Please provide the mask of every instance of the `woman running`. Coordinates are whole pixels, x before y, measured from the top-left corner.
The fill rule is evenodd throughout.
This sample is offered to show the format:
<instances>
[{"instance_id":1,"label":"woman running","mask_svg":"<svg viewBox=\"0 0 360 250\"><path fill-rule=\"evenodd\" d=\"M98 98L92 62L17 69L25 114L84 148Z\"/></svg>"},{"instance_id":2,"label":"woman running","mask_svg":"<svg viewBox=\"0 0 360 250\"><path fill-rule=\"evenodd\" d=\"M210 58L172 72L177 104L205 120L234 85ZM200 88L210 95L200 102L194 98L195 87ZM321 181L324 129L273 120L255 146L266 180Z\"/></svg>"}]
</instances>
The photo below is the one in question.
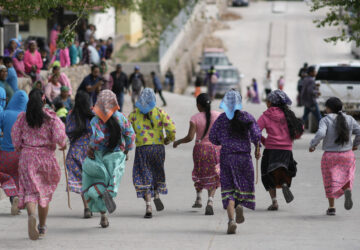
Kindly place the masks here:
<instances>
[{"instance_id":1,"label":"woman running","mask_svg":"<svg viewBox=\"0 0 360 250\"><path fill-rule=\"evenodd\" d=\"M91 218L92 214L84 197L81 193L82 185L82 165L86 157L92 131L91 127L90 122L94 115L92 111L91 111L89 99L87 93L83 91L78 91L75 97L75 105L73 109L67 117L66 124L66 133L70 141L70 147L67 155L66 162L66 166L68 170L68 184L71 191L80 194L82 198L84 206L84 218Z\"/></svg>"},{"instance_id":2,"label":"woman running","mask_svg":"<svg viewBox=\"0 0 360 250\"><path fill-rule=\"evenodd\" d=\"M13 126L17 119L18 115L26 110L26 106L28 101L28 95L23 91L17 91L12 98L9 103L5 111L0 113L0 131L3 131L3 140L1 140L0 149L0 186L4 191L6 195L10 198L11 205L11 215L19 215L18 202L19 204L18 193L19 181L18 166L20 153L15 151L12 141L11 136L11 130Z\"/></svg>"},{"instance_id":3,"label":"woman running","mask_svg":"<svg viewBox=\"0 0 360 250\"><path fill-rule=\"evenodd\" d=\"M255 210L255 199L254 172L251 154L251 142L257 147L261 138L261 132L253 116L242 110L242 99L240 93L234 90L230 90L226 94L220 106L225 111L215 122L211 129L209 138L213 144L222 146L220 156L220 177L223 205L224 209L227 209L229 220L227 234L236 234L237 223L244 223L243 207ZM257 150L254 155L258 159L261 157ZM236 212L236 224L234 218L234 209Z\"/></svg>"},{"instance_id":4,"label":"woman running","mask_svg":"<svg viewBox=\"0 0 360 250\"><path fill-rule=\"evenodd\" d=\"M109 222L105 211L112 213L116 208L113 198L117 195L119 184L124 172L127 153L133 148L133 144L135 139L135 135L130 123L123 114L118 111L120 108L117 101L116 96L111 90L102 90L99 95L93 110L96 115L91 121L92 134L88 151L88 156L85 160L82 166L82 191L92 213L93 212L100 212L101 216L100 225L104 228L109 227Z\"/></svg>"},{"instance_id":5,"label":"woman running","mask_svg":"<svg viewBox=\"0 0 360 250\"><path fill-rule=\"evenodd\" d=\"M19 164L19 189L18 193L20 209L27 208L28 216L28 232L30 240L36 240L40 236L44 236L46 231L46 221L49 208L49 204L60 180L61 175L61 171L55 156L56 145L60 145L60 150L66 150L66 136L63 122L58 118L54 112L44 108L45 98L44 94L40 89L35 89L30 92L26 112L20 113L12 129L12 140L15 150L20 153ZM36 225L36 205L38 205L39 225Z\"/></svg>"},{"instance_id":6,"label":"woman running","mask_svg":"<svg viewBox=\"0 0 360 250\"><path fill-rule=\"evenodd\" d=\"M161 211L165 208L158 194L167 194L167 189L165 179L164 163L165 159L165 149L164 144L167 145L175 140L175 126L171 119L166 112L161 109L156 107L156 100L154 91L149 88L145 88L141 93L139 100L136 103L136 109L131 113L129 117L136 134L136 150L133 171L133 182L137 193L137 197L145 199L146 205L146 212L144 218L152 218L151 198L154 197L154 201L157 211ZM166 137L164 137L164 129L166 133Z\"/></svg>"},{"instance_id":7,"label":"woman running","mask_svg":"<svg viewBox=\"0 0 360 250\"><path fill-rule=\"evenodd\" d=\"M265 188L270 194L273 203L268 208L269 212L278 210L278 204L276 196L276 188L282 188L282 189L286 202L289 203L294 199L293 195L290 190L292 179L296 174L297 170L296 166L297 164L293 157L292 149L293 141L299 138L303 131L303 127L301 122L289 108L292 103L288 96L282 90L274 90L267 97L267 105L268 109L262 115L257 122L261 130L265 129L267 134L267 138L262 137L262 141L265 146L262 159L261 165L262 181Z\"/></svg>"},{"instance_id":8,"label":"woman running","mask_svg":"<svg viewBox=\"0 0 360 250\"><path fill-rule=\"evenodd\" d=\"M181 144L191 142L196 134L196 142L193 151L194 168L192 174L192 179L193 179L197 196L193 208L202 208L202 203L201 195L203 189L208 189L208 200L204 215L213 215L213 199L217 188L220 187L220 147L212 144L209 140L209 132L212 126L221 113L216 111L211 111L211 99L208 94L202 93L197 98L197 107L200 112L191 117L188 135L182 139L174 142L174 149Z\"/></svg>"},{"instance_id":9,"label":"woman running","mask_svg":"<svg viewBox=\"0 0 360 250\"><path fill-rule=\"evenodd\" d=\"M356 120L353 117L342 112L343 103L337 97L332 97L327 100L325 104L327 116L326 116L320 120L319 128L313 140L311 141L309 151L314 152L317 145L323 140L322 148L325 151L321 161L321 168L326 196L328 198L329 206L325 214L332 216L336 215L335 200L345 194L345 199L344 206L346 210L350 210L353 206L352 195L352 189L355 173L355 167L356 159L353 151L358 149L360 142L360 126ZM351 141L351 137L354 133L355 137L354 141Z\"/></svg>"}]
</instances>

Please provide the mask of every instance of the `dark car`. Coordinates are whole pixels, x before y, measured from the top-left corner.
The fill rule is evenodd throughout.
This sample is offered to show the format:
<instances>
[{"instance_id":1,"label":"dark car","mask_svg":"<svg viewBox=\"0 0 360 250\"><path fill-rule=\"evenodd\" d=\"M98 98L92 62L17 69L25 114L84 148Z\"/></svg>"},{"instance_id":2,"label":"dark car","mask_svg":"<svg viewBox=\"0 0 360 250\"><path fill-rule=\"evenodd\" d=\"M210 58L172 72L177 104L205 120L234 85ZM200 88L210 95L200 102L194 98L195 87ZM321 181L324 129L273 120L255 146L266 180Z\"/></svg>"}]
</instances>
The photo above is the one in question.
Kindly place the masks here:
<instances>
[{"instance_id":1,"label":"dark car","mask_svg":"<svg viewBox=\"0 0 360 250\"><path fill-rule=\"evenodd\" d=\"M241 6L239 7L244 6L249 6L249 0L233 0L232 2L232 6L236 7Z\"/></svg>"}]
</instances>

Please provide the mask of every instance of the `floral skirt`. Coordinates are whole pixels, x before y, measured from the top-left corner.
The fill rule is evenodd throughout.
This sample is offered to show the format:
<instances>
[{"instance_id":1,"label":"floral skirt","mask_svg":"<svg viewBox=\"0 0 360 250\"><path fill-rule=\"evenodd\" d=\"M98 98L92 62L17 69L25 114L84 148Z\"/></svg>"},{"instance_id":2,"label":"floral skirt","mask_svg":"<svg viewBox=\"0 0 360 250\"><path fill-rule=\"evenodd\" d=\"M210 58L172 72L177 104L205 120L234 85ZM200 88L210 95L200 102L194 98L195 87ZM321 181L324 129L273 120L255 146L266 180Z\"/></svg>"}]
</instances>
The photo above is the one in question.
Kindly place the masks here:
<instances>
[{"instance_id":1,"label":"floral skirt","mask_svg":"<svg viewBox=\"0 0 360 250\"><path fill-rule=\"evenodd\" d=\"M356 161L354 153L352 150L345 152L324 152L321 162L321 168L326 195L327 198L338 198L343 195L344 192L343 187L349 185L348 188L352 189L355 172L355 165Z\"/></svg>"},{"instance_id":2,"label":"floral skirt","mask_svg":"<svg viewBox=\"0 0 360 250\"><path fill-rule=\"evenodd\" d=\"M18 171L18 166L20 153L16 152L0 151L0 187L4 190L5 194L9 197L18 195L19 178Z\"/></svg>"},{"instance_id":3,"label":"floral skirt","mask_svg":"<svg viewBox=\"0 0 360 250\"><path fill-rule=\"evenodd\" d=\"M156 192L162 194L167 194L168 191L166 185L164 166L165 156L165 149L164 145L147 145L145 146L141 146L136 148L134 164L133 169L133 183L135 187L138 198L144 198L145 194L150 194L153 198Z\"/></svg>"},{"instance_id":4,"label":"floral skirt","mask_svg":"<svg viewBox=\"0 0 360 250\"><path fill-rule=\"evenodd\" d=\"M193 154L194 168L192 172L192 178L194 182L195 189L199 192L203 189L211 190L212 189L217 189L220 185L220 147L209 144L196 144L193 150Z\"/></svg>"}]
</instances>

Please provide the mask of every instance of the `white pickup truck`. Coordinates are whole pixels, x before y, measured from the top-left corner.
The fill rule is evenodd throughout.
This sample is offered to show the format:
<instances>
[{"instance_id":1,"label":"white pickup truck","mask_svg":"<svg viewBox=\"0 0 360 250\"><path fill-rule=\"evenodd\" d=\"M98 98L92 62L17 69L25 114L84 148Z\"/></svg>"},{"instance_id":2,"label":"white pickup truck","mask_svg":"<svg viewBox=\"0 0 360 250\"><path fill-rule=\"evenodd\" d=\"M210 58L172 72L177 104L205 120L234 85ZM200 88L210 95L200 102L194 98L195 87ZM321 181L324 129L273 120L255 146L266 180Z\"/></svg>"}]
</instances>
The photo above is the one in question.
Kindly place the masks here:
<instances>
[{"instance_id":1,"label":"white pickup truck","mask_svg":"<svg viewBox=\"0 0 360 250\"><path fill-rule=\"evenodd\" d=\"M325 63L317 65L316 69L317 71L316 82L319 86L320 97L318 98L318 102L320 111L324 111L325 107L325 103L328 98L335 96L342 100L344 104L343 110L348 114L353 115L360 115L360 62L351 62L349 63ZM310 131L312 132L316 131L317 127L317 123L312 115L310 116L309 127Z\"/></svg>"}]
</instances>

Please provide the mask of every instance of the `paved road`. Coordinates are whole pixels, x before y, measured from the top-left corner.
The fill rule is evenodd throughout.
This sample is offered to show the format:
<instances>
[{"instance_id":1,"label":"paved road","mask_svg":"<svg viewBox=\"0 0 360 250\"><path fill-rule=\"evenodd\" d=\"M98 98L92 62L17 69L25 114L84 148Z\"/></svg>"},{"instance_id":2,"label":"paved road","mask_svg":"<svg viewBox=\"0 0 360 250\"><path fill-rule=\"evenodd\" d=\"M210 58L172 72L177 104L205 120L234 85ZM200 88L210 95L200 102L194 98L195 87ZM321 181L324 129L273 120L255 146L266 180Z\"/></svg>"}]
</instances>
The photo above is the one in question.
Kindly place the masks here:
<instances>
[{"instance_id":1,"label":"paved road","mask_svg":"<svg viewBox=\"0 0 360 250\"><path fill-rule=\"evenodd\" d=\"M307 152L308 144L313 135L305 134L302 139L296 142L294 149L294 156L298 163L298 174L293 183L293 192L296 198L290 205L286 205L283 197L279 195L280 209L277 213L265 211L271 200L260 183L256 187L257 211L245 210L246 222L238 228L238 235L226 236L227 218L226 213L222 208L219 191L215 199L215 216L204 216L204 209L191 209L195 196L191 178L192 164L192 144L183 145L178 149L167 148L166 170L169 195L162 197L166 208L162 213L154 213L153 220L143 220L144 202L136 197L131 177L133 157L134 153L131 153L116 201L118 207L115 213L110 216L110 227L104 230L99 227L99 215L87 220L81 219L83 210L80 197L71 193L73 210L68 210L63 178L54 196L48 220L48 233L45 239L34 242L27 240L27 218L25 214L15 217L8 216L10 207L6 200L0 201L0 249L169 249L317 249L360 249L360 203L358 199L360 190L359 177L357 172L354 188L354 209L350 212L343 209L342 199L337 202L338 215L334 217L325 216L327 204L324 194L320 170L321 150L311 154ZM233 30L222 31L218 33L224 36L232 61L249 75L262 76L266 58L266 39L270 20L282 17L271 14L271 3L257 3L246 9L237 10L244 16L243 20L231 23ZM303 61L335 60L349 57L344 45L333 48L321 43L320 37L332 31L321 31L316 36L311 26L311 15L305 14L305 6L301 3L288 3L286 15L289 19L288 27L293 25L295 29L306 33L301 35L301 40L311 39L311 44L299 49L300 54L296 54L295 46L287 49L286 63L286 74L289 79ZM167 111L176 121L179 138L187 133L189 117L195 112L195 100L191 97L166 94L169 105ZM246 104L244 108L257 118L265 109L265 104L257 105ZM287 41L297 41L294 32L289 29ZM247 34L241 28L245 25L249 25ZM219 100L212 105L218 108ZM61 154L58 154L60 163L62 164ZM127 106L125 111L129 112L131 107ZM301 110L294 110L300 115Z\"/></svg>"}]
</instances>

